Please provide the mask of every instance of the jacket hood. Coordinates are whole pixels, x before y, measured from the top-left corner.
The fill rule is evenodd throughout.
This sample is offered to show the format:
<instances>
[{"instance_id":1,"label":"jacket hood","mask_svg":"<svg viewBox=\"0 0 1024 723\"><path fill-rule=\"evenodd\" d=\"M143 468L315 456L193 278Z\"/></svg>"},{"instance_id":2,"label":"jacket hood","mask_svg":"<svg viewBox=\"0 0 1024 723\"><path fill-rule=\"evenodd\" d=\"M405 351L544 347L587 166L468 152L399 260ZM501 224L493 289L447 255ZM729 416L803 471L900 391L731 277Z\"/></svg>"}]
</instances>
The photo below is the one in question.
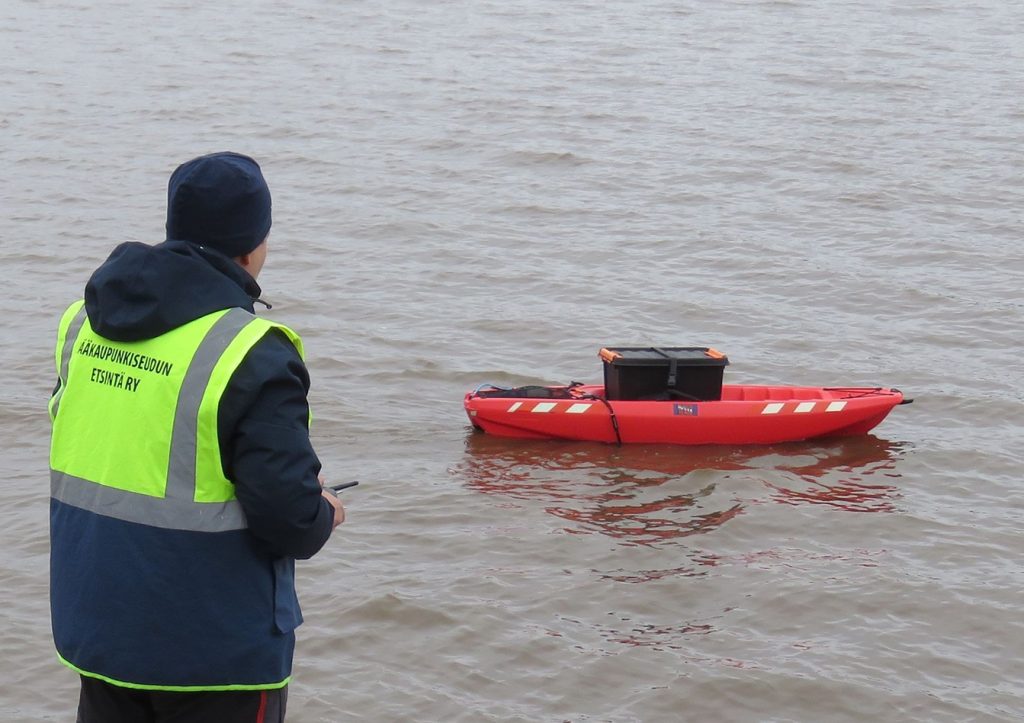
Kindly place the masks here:
<instances>
[{"instance_id":1,"label":"jacket hood","mask_svg":"<svg viewBox=\"0 0 1024 723\"><path fill-rule=\"evenodd\" d=\"M253 302L261 293L259 285L242 267L226 256L212 249L181 241L171 240L153 246L132 242L119 245L89 279L85 289L85 305L91 326L99 335L115 341L135 341L153 338L215 311L237 307L253 312Z\"/></svg>"}]
</instances>

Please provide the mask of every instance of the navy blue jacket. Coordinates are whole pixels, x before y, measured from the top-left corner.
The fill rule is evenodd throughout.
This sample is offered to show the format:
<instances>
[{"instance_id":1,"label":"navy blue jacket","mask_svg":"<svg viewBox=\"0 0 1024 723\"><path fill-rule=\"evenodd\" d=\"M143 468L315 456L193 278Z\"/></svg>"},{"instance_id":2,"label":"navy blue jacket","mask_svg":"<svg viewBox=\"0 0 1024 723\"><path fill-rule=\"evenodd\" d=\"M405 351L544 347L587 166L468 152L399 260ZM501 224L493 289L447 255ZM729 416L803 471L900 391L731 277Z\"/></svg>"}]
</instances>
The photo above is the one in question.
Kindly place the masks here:
<instances>
[{"instance_id":1,"label":"navy blue jacket","mask_svg":"<svg viewBox=\"0 0 1024 723\"><path fill-rule=\"evenodd\" d=\"M256 344L236 371L220 401L218 428L224 470L245 513L249 529L218 533L163 530L114 519L51 500L51 602L55 642L62 657L84 671L147 687L255 685L282 681L290 675L295 628L302 620L294 588L294 558L309 558L323 546L333 530L333 508L322 496L317 477L321 465L308 439L308 372L293 345L284 335L274 330ZM154 245L122 243L92 275L84 292L89 324L100 335L118 342L150 339L215 311L239 306L251 312L261 289L242 267L220 253L178 240Z\"/></svg>"}]
</instances>

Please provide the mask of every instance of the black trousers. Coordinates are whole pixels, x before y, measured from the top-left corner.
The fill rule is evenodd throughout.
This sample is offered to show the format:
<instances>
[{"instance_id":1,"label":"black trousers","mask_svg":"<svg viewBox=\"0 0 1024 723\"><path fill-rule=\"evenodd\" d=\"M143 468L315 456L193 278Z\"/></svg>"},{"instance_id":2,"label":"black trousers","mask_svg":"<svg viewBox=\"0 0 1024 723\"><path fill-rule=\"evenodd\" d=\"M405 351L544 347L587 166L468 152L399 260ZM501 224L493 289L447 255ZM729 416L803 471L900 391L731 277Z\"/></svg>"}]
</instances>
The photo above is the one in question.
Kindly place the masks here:
<instances>
[{"instance_id":1,"label":"black trousers","mask_svg":"<svg viewBox=\"0 0 1024 723\"><path fill-rule=\"evenodd\" d=\"M138 690L112 685L97 679L81 675L81 688L77 723L283 723L287 699L287 687L269 690L176 692L166 691Z\"/></svg>"}]
</instances>

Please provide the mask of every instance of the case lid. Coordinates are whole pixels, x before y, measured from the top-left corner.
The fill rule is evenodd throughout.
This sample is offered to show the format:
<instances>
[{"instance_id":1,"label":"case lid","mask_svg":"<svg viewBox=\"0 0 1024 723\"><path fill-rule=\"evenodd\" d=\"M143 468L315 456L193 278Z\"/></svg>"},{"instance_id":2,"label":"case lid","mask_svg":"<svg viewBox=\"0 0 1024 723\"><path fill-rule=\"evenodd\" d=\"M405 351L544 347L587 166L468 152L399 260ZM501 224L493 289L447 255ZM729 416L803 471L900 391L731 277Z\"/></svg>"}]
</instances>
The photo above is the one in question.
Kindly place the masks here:
<instances>
[{"instance_id":1,"label":"case lid","mask_svg":"<svg viewBox=\"0 0 1024 723\"><path fill-rule=\"evenodd\" d=\"M600 350L599 356L606 363L618 366L668 366L674 361L676 365L687 366L724 366L729 364L727 356L713 348L705 347L605 347Z\"/></svg>"}]
</instances>

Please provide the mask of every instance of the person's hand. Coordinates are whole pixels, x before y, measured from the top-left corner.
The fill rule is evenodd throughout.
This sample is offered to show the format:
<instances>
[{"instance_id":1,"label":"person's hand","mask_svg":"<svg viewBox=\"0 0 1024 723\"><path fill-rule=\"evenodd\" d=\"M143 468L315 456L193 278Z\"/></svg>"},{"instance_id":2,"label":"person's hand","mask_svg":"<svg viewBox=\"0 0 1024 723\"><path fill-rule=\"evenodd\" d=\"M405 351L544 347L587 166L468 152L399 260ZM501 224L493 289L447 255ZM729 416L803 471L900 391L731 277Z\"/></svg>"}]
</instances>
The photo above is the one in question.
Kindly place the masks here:
<instances>
[{"instance_id":1,"label":"person's hand","mask_svg":"<svg viewBox=\"0 0 1024 723\"><path fill-rule=\"evenodd\" d=\"M324 489L322 495L331 505L334 511L333 528L336 528L345 521L345 509L339 497L331 490Z\"/></svg>"},{"instance_id":2,"label":"person's hand","mask_svg":"<svg viewBox=\"0 0 1024 723\"><path fill-rule=\"evenodd\" d=\"M318 481L323 489L322 496L331 504L334 514L333 524L332 529L335 529L345 521L345 509L338 495L332 490L326 488L327 480L322 472L318 474Z\"/></svg>"}]
</instances>

